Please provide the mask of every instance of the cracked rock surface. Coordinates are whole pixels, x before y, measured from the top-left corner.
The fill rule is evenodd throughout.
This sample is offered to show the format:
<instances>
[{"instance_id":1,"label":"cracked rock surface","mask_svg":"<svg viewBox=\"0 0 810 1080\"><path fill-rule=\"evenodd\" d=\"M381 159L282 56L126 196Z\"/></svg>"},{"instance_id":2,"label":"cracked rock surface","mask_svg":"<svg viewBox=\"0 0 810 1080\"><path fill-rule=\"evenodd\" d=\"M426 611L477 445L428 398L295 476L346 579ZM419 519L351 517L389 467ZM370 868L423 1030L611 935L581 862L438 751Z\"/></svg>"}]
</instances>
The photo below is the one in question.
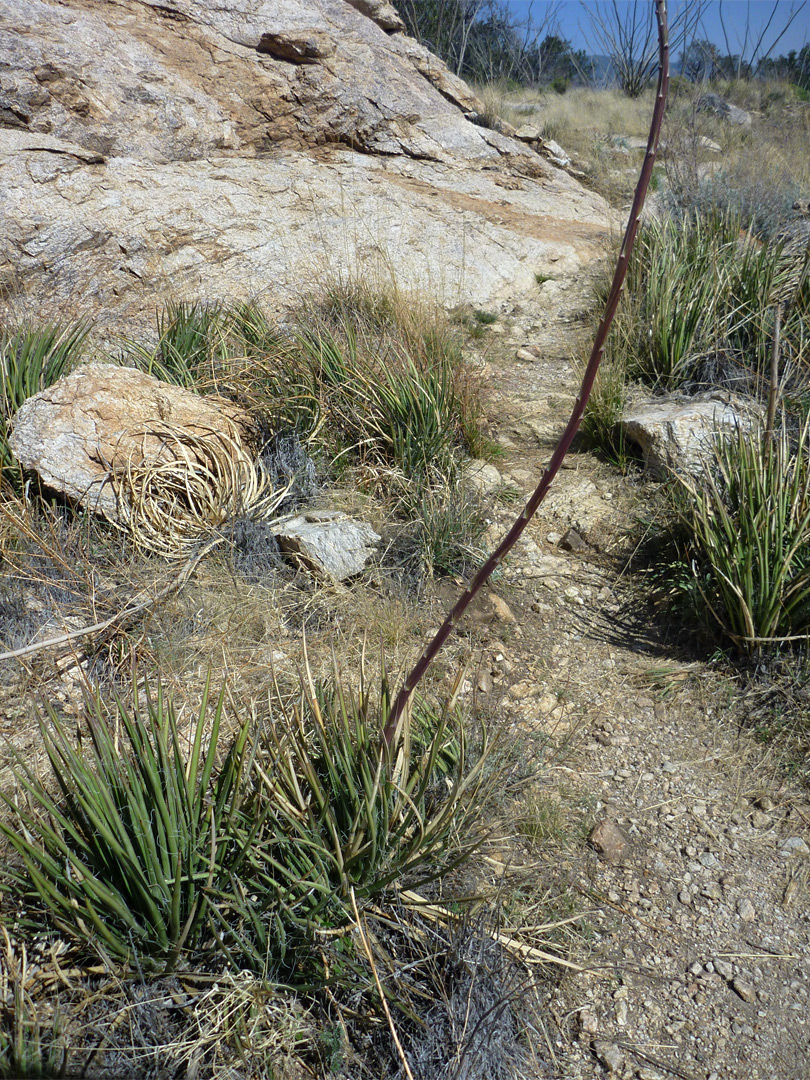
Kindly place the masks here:
<instances>
[{"instance_id":1,"label":"cracked rock surface","mask_svg":"<svg viewBox=\"0 0 810 1080\"><path fill-rule=\"evenodd\" d=\"M243 0L225 5L209 0L0 0L0 64L4 73L0 109L0 193L4 212L0 241L0 303L11 312L60 315L81 295L86 313L104 320L137 322L167 296L240 299L252 294L279 308L300 290L302 282L349 272L389 279L394 266L399 284L423 289L448 304L505 296L514 283L526 289L554 264L576 268L605 241L608 225L605 202L518 141L469 121L483 110L472 92L436 58L400 31L386 4L363 0Z\"/></svg>"}]
</instances>

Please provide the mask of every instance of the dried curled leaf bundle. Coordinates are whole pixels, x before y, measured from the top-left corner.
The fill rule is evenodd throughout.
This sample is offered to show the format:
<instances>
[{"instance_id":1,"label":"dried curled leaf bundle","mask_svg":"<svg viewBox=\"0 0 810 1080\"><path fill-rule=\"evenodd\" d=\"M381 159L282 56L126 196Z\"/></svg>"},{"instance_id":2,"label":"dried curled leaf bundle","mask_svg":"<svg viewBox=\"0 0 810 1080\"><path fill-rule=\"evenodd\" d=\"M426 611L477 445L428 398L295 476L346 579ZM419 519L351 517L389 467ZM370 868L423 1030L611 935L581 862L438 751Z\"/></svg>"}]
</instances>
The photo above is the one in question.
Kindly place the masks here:
<instances>
[{"instance_id":1,"label":"dried curled leaf bundle","mask_svg":"<svg viewBox=\"0 0 810 1080\"><path fill-rule=\"evenodd\" d=\"M117 526L128 532L136 545L169 558L185 558L205 539L237 517L248 517L255 520L271 518L289 491L290 483L277 487L264 465L244 444L237 433L191 430L178 425L162 424L152 429L137 434L141 441L139 450L130 450L123 461L113 460L108 479L117 499Z\"/></svg>"}]
</instances>

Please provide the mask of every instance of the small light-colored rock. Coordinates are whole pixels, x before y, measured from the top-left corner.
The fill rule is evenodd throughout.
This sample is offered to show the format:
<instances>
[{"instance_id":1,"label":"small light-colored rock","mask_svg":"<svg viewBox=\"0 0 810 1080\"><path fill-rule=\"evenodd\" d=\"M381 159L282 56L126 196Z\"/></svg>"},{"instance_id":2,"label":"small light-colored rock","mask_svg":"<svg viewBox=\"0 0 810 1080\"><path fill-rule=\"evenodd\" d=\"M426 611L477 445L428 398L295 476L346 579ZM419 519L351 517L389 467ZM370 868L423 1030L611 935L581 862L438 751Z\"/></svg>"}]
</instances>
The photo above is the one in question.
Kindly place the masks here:
<instances>
[{"instance_id":1,"label":"small light-colored rock","mask_svg":"<svg viewBox=\"0 0 810 1080\"><path fill-rule=\"evenodd\" d=\"M627 854L629 843L628 839L618 825L608 819L604 819L593 828L589 836L589 842L605 861L615 864L620 863Z\"/></svg>"},{"instance_id":2,"label":"small light-colored rock","mask_svg":"<svg viewBox=\"0 0 810 1080\"><path fill-rule=\"evenodd\" d=\"M784 856L798 855L803 856L810 856L810 847L802 837L797 836L786 839L781 846L781 851Z\"/></svg>"},{"instance_id":3,"label":"small light-colored rock","mask_svg":"<svg viewBox=\"0 0 810 1080\"><path fill-rule=\"evenodd\" d=\"M495 466L482 460L475 459L466 463L463 469L461 483L464 490L473 495L488 496L493 494L503 486L503 478Z\"/></svg>"},{"instance_id":4,"label":"small light-colored rock","mask_svg":"<svg viewBox=\"0 0 810 1080\"><path fill-rule=\"evenodd\" d=\"M598 1033L599 1026L597 1016L593 1009L584 1006L579 1013L579 1021L581 1033L585 1036L592 1038Z\"/></svg>"},{"instance_id":5,"label":"small light-colored rock","mask_svg":"<svg viewBox=\"0 0 810 1080\"><path fill-rule=\"evenodd\" d=\"M553 162L561 167L565 167L571 164L571 160L569 156L557 142L553 140L544 140L543 145L543 151L550 157Z\"/></svg>"},{"instance_id":6,"label":"small light-colored rock","mask_svg":"<svg viewBox=\"0 0 810 1080\"><path fill-rule=\"evenodd\" d=\"M574 528L569 528L563 536L560 542L560 547L564 550L571 552L586 552L590 550L590 546Z\"/></svg>"},{"instance_id":7,"label":"small light-colored rock","mask_svg":"<svg viewBox=\"0 0 810 1080\"><path fill-rule=\"evenodd\" d=\"M601 1040L593 1043L593 1050L598 1060L611 1075L616 1074L621 1072L624 1066L625 1058L623 1053L619 1047L614 1044Z\"/></svg>"},{"instance_id":8,"label":"small light-colored rock","mask_svg":"<svg viewBox=\"0 0 810 1080\"><path fill-rule=\"evenodd\" d=\"M734 990L742 1000L751 1003L756 1000L756 992L754 986L750 983L738 977L733 979L731 984Z\"/></svg>"},{"instance_id":9,"label":"small light-colored rock","mask_svg":"<svg viewBox=\"0 0 810 1080\"><path fill-rule=\"evenodd\" d=\"M645 466L653 474L664 476L678 470L698 475L712 455L712 448L717 435L725 433L730 434L741 428L748 431L755 414L746 405L732 403L729 395L709 393L686 399L674 397L668 399L656 398L634 404L625 412L621 424L625 437L640 447L644 456Z\"/></svg>"},{"instance_id":10,"label":"small light-colored rock","mask_svg":"<svg viewBox=\"0 0 810 1080\"><path fill-rule=\"evenodd\" d=\"M739 900L737 904L737 911L743 922L753 922L756 918L756 911L750 899L744 897Z\"/></svg>"},{"instance_id":11,"label":"small light-colored rock","mask_svg":"<svg viewBox=\"0 0 810 1080\"><path fill-rule=\"evenodd\" d=\"M541 141L542 137L542 132L537 126L530 124L523 124L515 131L515 137L522 141L531 142Z\"/></svg>"},{"instance_id":12,"label":"small light-colored rock","mask_svg":"<svg viewBox=\"0 0 810 1080\"><path fill-rule=\"evenodd\" d=\"M499 621L511 624L516 624L518 620L507 603L501 597L494 593L489 593L487 598L495 616Z\"/></svg>"},{"instance_id":13,"label":"small light-colored rock","mask_svg":"<svg viewBox=\"0 0 810 1080\"><path fill-rule=\"evenodd\" d=\"M491 692L493 684L491 675L489 671L483 668L477 674L476 687L479 692L486 694Z\"/></svg>"},{"instance_id":14,"label":"small light-colored rock","mask_svg":"<svg viewBox=\"0 0 810 1080\"><path fill-rule=\"evenodd\" d=\"M714 970L724 979L730 982L733 977L733 967L728 961L714 957L713 962Z\"/></svg>"},{"instance_id":15,"label":"small light-colored rock","mask_svg":"<svg viewBox=\"0 0 810 1080\"><path fill-rule=\"evenodd\" d=\"M371 557L380 537L367 523L353 519L338 511L315 511L300 516L285 524L276 535L280 548L308 569L331 579L341 581L361 572Z\"/></svg>"}]
</instances>

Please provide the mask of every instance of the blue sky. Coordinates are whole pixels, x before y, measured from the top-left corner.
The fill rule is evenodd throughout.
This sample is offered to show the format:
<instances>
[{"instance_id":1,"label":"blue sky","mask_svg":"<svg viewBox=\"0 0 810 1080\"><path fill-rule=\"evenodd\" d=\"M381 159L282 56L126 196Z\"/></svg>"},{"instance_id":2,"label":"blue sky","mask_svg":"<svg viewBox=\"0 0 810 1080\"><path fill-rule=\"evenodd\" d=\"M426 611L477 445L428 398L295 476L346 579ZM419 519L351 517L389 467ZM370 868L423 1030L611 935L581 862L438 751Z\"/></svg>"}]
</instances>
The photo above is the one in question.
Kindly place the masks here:
<instances>
[{"instance_id":1,"label":"blue sky","mask_svg":"<svg viewBox=\"0 0 810 1080\"><path fill-rule=\"evenodd\" d=\"M773 12L775 0L702 0L703 29L698 35L716 43L722 52L740 53L745 43L746 25L749 29L749 38L755 41ZM536 23L541 23L551 10L561 36L571 40L575 48L588 48L589 25L587 8L597 6L595 0L509 0L509 5L519 18L523 20L530 11ZM792 2L788 0L778 0L774 17L764 42L766 50L786 24L792 11L797 13L792 24L776 46L773 55L785 54L792 49L798 50L806 43L810 42L810 3ZM648 3L652 0L618 0L620 12L637 2ZM669 0L670 20L682 6L681 0ZM728 48L724 40L723 22L728 36ZM603 51L595 45L591 51Z\"/></svg>"}]
</instances>

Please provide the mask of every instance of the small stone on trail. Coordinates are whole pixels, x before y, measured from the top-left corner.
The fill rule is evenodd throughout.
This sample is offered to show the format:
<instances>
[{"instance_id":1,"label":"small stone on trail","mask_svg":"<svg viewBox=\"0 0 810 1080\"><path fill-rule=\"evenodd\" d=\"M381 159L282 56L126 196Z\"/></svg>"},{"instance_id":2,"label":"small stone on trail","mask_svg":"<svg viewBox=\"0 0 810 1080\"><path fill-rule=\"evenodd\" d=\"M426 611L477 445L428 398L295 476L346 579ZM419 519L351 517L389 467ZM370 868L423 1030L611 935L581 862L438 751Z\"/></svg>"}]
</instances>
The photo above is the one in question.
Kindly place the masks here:
<instances>
[{"instance_id":1,"label":"small stone on trail","mask_svg":"<svg viewBox=\"0 0 810 1080\"><path fill-rule=\"evenodd\" d=\"M492 680L490 672L482 668L477 677L476 686L479 692L487 694L491 692L492 688Z\"/></svg>"},{"instance_id":2,"label":"small stone on trail","mask_svg":"<svg viewBox=\"0 0 810 1080\"><path fill-rule=\"evenodd\" d=\"M563 536L560 542L560 547L564 550L571 552L585 551L589 551L589 545L575 529L569 528Z\"/></svg>"},{"instance_id":3,"label":"small stone on trail","mask_svg":"<svg viewBox=\"0 0 810 1080\"><path fill-rule=\"evenodd\" d=\"M748 898L741 898L737 904L737 911L743 922L751 922L755 920L756 916L756 912L752 903Z\"/></svg>"},{"instance_id":4,"label":"small stone on trail","mask_svg":"<svg viewBox=\"0 0 810 1080\"><path fill-rule=\"evenodd\" d=\"M756 1000L756 993L754 987L749 983L739 978L735 978L731 984L734 990L742 1000L751 1003Z\"/></svg>"},{"instance_id":5,"label":"small stone on trail","mask_svg":"<svg viewBox=\"0 0 810 1080\"><path fill-rule=\"evenodd\" d=\"M800 837L790 837L783 842L781 846L783 856L800 855L806 856L810 855L810 848L804 839Z\"/></svg>"},{"instance_id":6,"label":"small stone on trail","mask_svg":"<svg viewBox=\"0 0 810 1080\"><path fill-rule=\"evenodd\" d=\"M715 958L713 961L714 970L723 978L727 981L731 981L733 977L733 969L731 964L724 960Z\"/></svg>"},{"instance_id":7,"label":"small stone on trail","mask_svg":"<svg viewBox=\"0 0 810 1080\"><path fill-rule=\"evenodd\" d=\"M603 1041L598 1041L593 1044L593 1051L600 1063L605 1067L609 1074L620 1073L624 1065L624 1055L617 1045Z\"/></svg>"},{"instance_id":8,"label":"small stone on trail","mask_svg":"<svg viewBox=\"0 0 810 1080\"><path fill-rule=\"evenodd\" d=\"M598 1019L594 1011L588 1007L584 1007L579 1014L579 1021L582 1034L592 1037L598 1033Z\"/></svg>"},{"instance_id":9,"label":"small stone on trail","mask_svg":"<svg viewBox=\"0 0 810 1080\"><path fill-rule=\"evenodd\" d=\"M604 819L595 826L589 835L589 841L596 851L609 863L620 863L627 852L629 841L620 828L608 819Z\"/></svg>"},{"instance_id":10,"label":"small stone on trail","mask_svg":"<svg viewBox=\"0 0 810 1080\"><path fill-rule=\"evenodd\" d=\"M488 599L495 615L500 621L512 624L517 624L517 619L508 604L500 597L493 593L489 593Z\"/></svg>"},{"instance_id":11,"label":"small stone on trail","mask_svg":"<svg viewBox=\"0 0 810 1080\"><path fill-rule=\"evenodd\" d=\"M516 358L522 361L532 363L536 362L537 357L526 348L522 348L516 351Z\"/></svg>"}]
</instances>

